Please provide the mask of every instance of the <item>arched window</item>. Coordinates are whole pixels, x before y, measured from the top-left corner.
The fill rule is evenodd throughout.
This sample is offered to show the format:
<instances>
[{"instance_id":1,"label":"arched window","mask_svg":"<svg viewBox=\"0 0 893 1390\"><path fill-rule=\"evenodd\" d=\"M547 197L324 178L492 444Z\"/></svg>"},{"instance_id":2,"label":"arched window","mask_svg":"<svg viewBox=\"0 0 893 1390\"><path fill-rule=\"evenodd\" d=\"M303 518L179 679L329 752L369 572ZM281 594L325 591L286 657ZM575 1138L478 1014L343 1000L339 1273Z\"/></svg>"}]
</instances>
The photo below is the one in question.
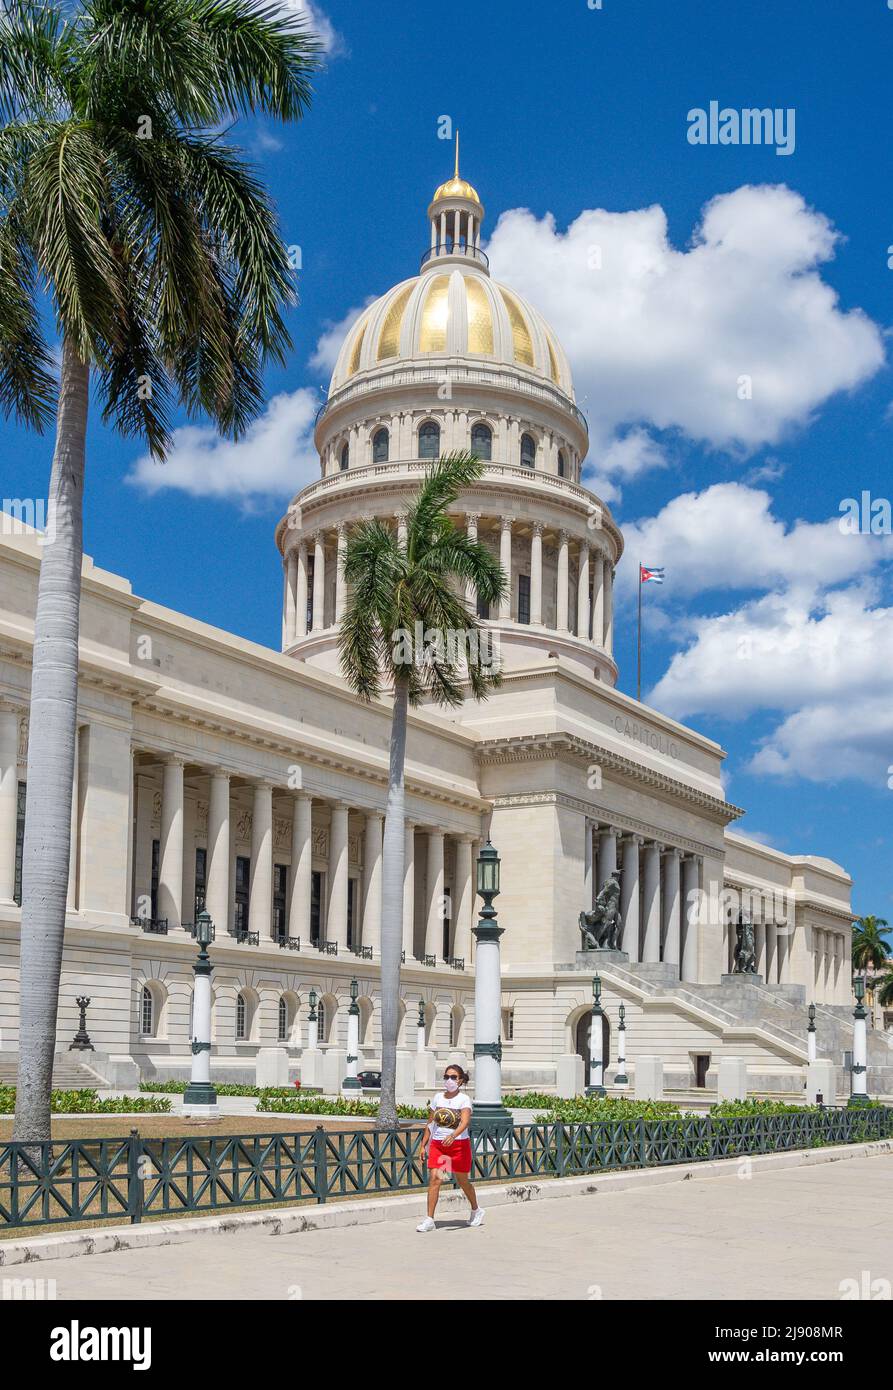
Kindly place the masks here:
<instances>
[{"instance_id":1,"label":"arched window","mask_svg":"<svg viewBox=\"0 0 893 1390\"><path fill-rule=\"evenodd\" d=\"M564 452L560 450L558 453L557 466L558 464L558 476L564 478L566 475L566 458Z\"/></svg>"},{"instance_id":2,"label":"arched window","mask_svg":"<svg viewBox=\"0 0 893 1390\"><path fill-rule=\"evenodd\" d=\"M247 1036L247 1008L245 996L241 992L237 995L236 1006L236 1017L235 1036L236 1040L245 1040Z\"/></svg>"},{"instance_id":3,"label":"arched window","mask_svg":"<svg viewBox=\"0 0 893 1390\"><path fill-rule=\"evenodd\" d=\"M389 431L385 428L381 428L374 433L372 444L372 459L373 463L388 461L389 455Z\"/></svg>"},{"instance_id":4,"label":"arched window","mask_svg":"<svg viewBox=\"0 0 893 1390\"><path fill-rule=\"evenodd\" d=\"M532 469L535 467L536 453L536 443L532 436L526 433L522 435L520 443L520 460L521 466Z\"/></svg>"},{"instance_id":5,"label":"arched window","mask_svg":"<svg viewBox=\"0 0 893 1390\"><path fill-rule=\"evenodd\" d=\"M486 424L478 423L473 427L471 435L471 450L479 459L489 461L492 456L492 432Z\"/></svg>"},{"instance_id":6,"label":"arched window","mask_svg":"<svg viewBox=\"0 0 893 1390\"><path fill-rule=\"evenodd\" d=\"M140 1031L143 1036L151 1036L154 1031L154 1001L152 992L148 985L144 985L141 990L140 1009Z\"/></svg>"},{"instance_id":7,"label":"arched window","mask_svg":"<svg viewBox=\"0 0 893 1390\"><path fill-rule=\"evenodd\" d=\"M345 443L342 447L340 455L340 471L347 471L349 467L349 458L350 452L348 443Z\"/></svg>"},{"instance_id":8,"label":"arched window","mask_svg":"<svg viewBox=\"0 0 893 1390\"><path fill-rule=\"evenodd\" d=\"M288 1008L285 996L279 998L278 1009L278 1041L286 1041L288 1036Z\"/></svg>"},{"instance_id":9,"label":"arched window","mask_svg":"<svg viewBox=\"0 0 893 1390\"><path fill-rule=\"evenodd\" d=\"M327 1040L326 1033L327 1024L326 1013L326 1008L324 1003L321 999L317 1006L317 1018L318 1022L317 1033L318 1040L322 1042Z\"/></svg>"},{"instance_id":10,"label":"arched window","mask_svg":"<svg viewBox=\"0 0 893 1390\"><path fill-rule=\"evenodd\" d=\"M418 456L422 459L435 459L439 456L440 448L440 428L435 422L429 421L420 427L418 438Z\"/></svg>"}]
</instances>

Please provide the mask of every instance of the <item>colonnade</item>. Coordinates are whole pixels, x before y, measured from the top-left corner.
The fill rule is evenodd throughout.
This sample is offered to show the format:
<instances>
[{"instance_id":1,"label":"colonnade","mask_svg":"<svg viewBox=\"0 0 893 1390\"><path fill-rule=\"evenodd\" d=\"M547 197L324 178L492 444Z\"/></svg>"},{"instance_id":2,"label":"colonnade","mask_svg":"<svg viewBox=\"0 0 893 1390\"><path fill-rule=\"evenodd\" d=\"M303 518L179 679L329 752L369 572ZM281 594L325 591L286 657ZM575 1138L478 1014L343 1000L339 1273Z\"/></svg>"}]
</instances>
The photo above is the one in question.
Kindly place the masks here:
<instances>
[{"instance_id":1,"label":"colonnade","mask_svg":"<svg viewBox=\"0 0 893 1390\"><path fill-rule=\"evenodd\" d=\"M485 529L497 537L500 563L509 581L497 613L490 613L491 618L542 627L548 610L551 630L591 643L610 654L613 648L613 567L607 552L587 535L580 537L563 528L548 528L555 564L549 567L548 577L554 584L553 592L546 594L544 559L545 522L508 517L486 518L479 512L465 514L466 531L474 540L482 537ZM300 536L296 545L288 550L285 565L283 613L283 647L340 623L347 597L342 565L347 543L347 526L342 524ZM327 598L327 564L335 564L334 605ZM397 512L393 518L399 535L405 532L405 514ZM529 581L522 596L519 576L524 575ZM472 606L476 597L470 589L466 597Z\"/></svg>"},{"instance_id":2,"label":"colonnade","mask_svg":"<svg viewBox=\"0 0 893 1390\"><path fill-rule=\"evenodd\" d=\"M620 903L623 926L621 949L628 954L631 963L671 964L683 981L698 981L698 909L702 859L670 845L587 818L585 832L584 869L584 897L588 905L616 870L620 871Z\"/></svg>"},{"instance_id":3,"label":"colonnade","mask_svg":"<svg viewBox=\"0 0 893 1390\"><path fill-rule=\"evenodd\" d=\"M381 947L383 814L376 810L351 807L346 801L284 790L265 778L232 787L233 774L223 767L196 773L208 786L204 904L219 932L237 930L236 817L244 818L244 792L250 794L250 833L243 821L242 834L250 834L247 916L241 929L261 941L294 939L338 952L368 950L377 959ZM470 960L473 901L473 835L451 835L437 827L418 827L407 821L404 874L403 943L407 963L416 957L439 963ZM185 848L185 798L184 759L170 754L162 763L160 819L155 894L157 917L173 929L194 918L189 858ZM151 830L137 795L133 889L133 904L145 903L150 892ZM427 838L424 872L424 917L416 932L416 829ZM286 871L286 920L282 925L273 910L275 866ZM351 840L361 816L362 853L352 863L362 871L351 875ZM449 885L445 875L445 844L455 841L454 864ZM314 809L328 812L328 825L314 824ZM274 817L280 826L279 844L274 848ZM314 901L314 873L318 874L316 905ZM286 837L281 822L291 823Z\"/></svg>"}]
</instances>

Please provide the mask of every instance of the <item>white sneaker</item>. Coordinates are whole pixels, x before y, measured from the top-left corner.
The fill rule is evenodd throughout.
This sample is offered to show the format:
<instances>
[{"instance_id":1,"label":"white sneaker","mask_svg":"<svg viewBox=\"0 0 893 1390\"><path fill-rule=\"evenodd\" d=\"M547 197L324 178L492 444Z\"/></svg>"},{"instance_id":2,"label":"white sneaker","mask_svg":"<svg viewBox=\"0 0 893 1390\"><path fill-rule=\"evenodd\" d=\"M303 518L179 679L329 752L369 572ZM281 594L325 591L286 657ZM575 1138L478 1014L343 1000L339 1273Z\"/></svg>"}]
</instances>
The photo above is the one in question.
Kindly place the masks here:
<instances>
[{"instance_id":1,"label":"white sneaker","mask_svg":"<svg viewBox=\"0 0 893 1390\"><path fill-rule=\"evenodd\" d=\"M436 1224L432 1218L426 1216L417 1226L417 1232L424 1233L434 1230L436 1228Z\"/></svg>"},{"instance_id":2,"label":"white sneaker","mask_svg":"<svg viewBox=\"0 0 893 1390\"><path fill-rule=\"evenodd\" d=\"M481 1226L484 1221L485 1213L482 1208L478 1208L471 1213L467 1224L472 1227Z\"/></svg>"}]
</instances>

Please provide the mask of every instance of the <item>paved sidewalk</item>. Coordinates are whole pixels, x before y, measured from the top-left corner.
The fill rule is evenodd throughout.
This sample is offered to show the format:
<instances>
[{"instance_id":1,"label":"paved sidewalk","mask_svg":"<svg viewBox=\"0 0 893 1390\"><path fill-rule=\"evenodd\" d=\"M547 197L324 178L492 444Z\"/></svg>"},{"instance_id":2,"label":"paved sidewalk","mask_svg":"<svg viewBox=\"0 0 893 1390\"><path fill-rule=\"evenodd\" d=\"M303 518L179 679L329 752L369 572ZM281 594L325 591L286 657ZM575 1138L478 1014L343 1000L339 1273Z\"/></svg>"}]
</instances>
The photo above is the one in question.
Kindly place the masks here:
<instances>
[{"instance_id":1,"label":"paved sidewalk","mask_svg":"<svg viewBox=\"0 0 893 1390\"><path fill-rule=\"evenodd\" d=\"M55 1281L57 1299L341 1299L440 1299L439 1271L450 1298L485 1299L840 1299L842 1281L893 1280L893 1245L889 1218L877 1198L893 1181L893 1155L883 1154L807 1167L763 1171L746 1178L730 1175L709 1180L493 1208L481 1229L470 1229L450 1211L431 1235L416 1234L415 1224L424 1206L412 1220L276 1236L254 1232L196 1237L183 1244L43 1262L27 1271ZM26 1273L20 1266L8 1270L10 1278Z\"/></svg>"}]
</instances>

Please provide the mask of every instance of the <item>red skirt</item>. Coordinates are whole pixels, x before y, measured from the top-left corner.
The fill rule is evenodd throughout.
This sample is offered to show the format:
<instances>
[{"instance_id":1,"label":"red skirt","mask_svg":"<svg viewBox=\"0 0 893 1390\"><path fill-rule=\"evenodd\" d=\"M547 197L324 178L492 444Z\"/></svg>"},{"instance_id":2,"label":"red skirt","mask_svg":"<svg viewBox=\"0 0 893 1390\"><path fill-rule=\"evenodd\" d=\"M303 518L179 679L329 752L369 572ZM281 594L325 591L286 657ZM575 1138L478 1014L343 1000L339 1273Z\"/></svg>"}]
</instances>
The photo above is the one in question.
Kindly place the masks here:
<instances>
[{"instance_id":1,"label":"red skirt","mask_svg":"<svg viewBox=\"0 0 893 1390\"><path fill-rule=\"evenodd\" d=\"M470 1174L472 1163L472 1151L470 1138L457 1139L448 1147L444 1148L440 1141L433 1138L429 1142L427 1153L428 1169L441 1169L448 1173L452 1172L464 1174Z\"/></svg>"}]
</instances>

